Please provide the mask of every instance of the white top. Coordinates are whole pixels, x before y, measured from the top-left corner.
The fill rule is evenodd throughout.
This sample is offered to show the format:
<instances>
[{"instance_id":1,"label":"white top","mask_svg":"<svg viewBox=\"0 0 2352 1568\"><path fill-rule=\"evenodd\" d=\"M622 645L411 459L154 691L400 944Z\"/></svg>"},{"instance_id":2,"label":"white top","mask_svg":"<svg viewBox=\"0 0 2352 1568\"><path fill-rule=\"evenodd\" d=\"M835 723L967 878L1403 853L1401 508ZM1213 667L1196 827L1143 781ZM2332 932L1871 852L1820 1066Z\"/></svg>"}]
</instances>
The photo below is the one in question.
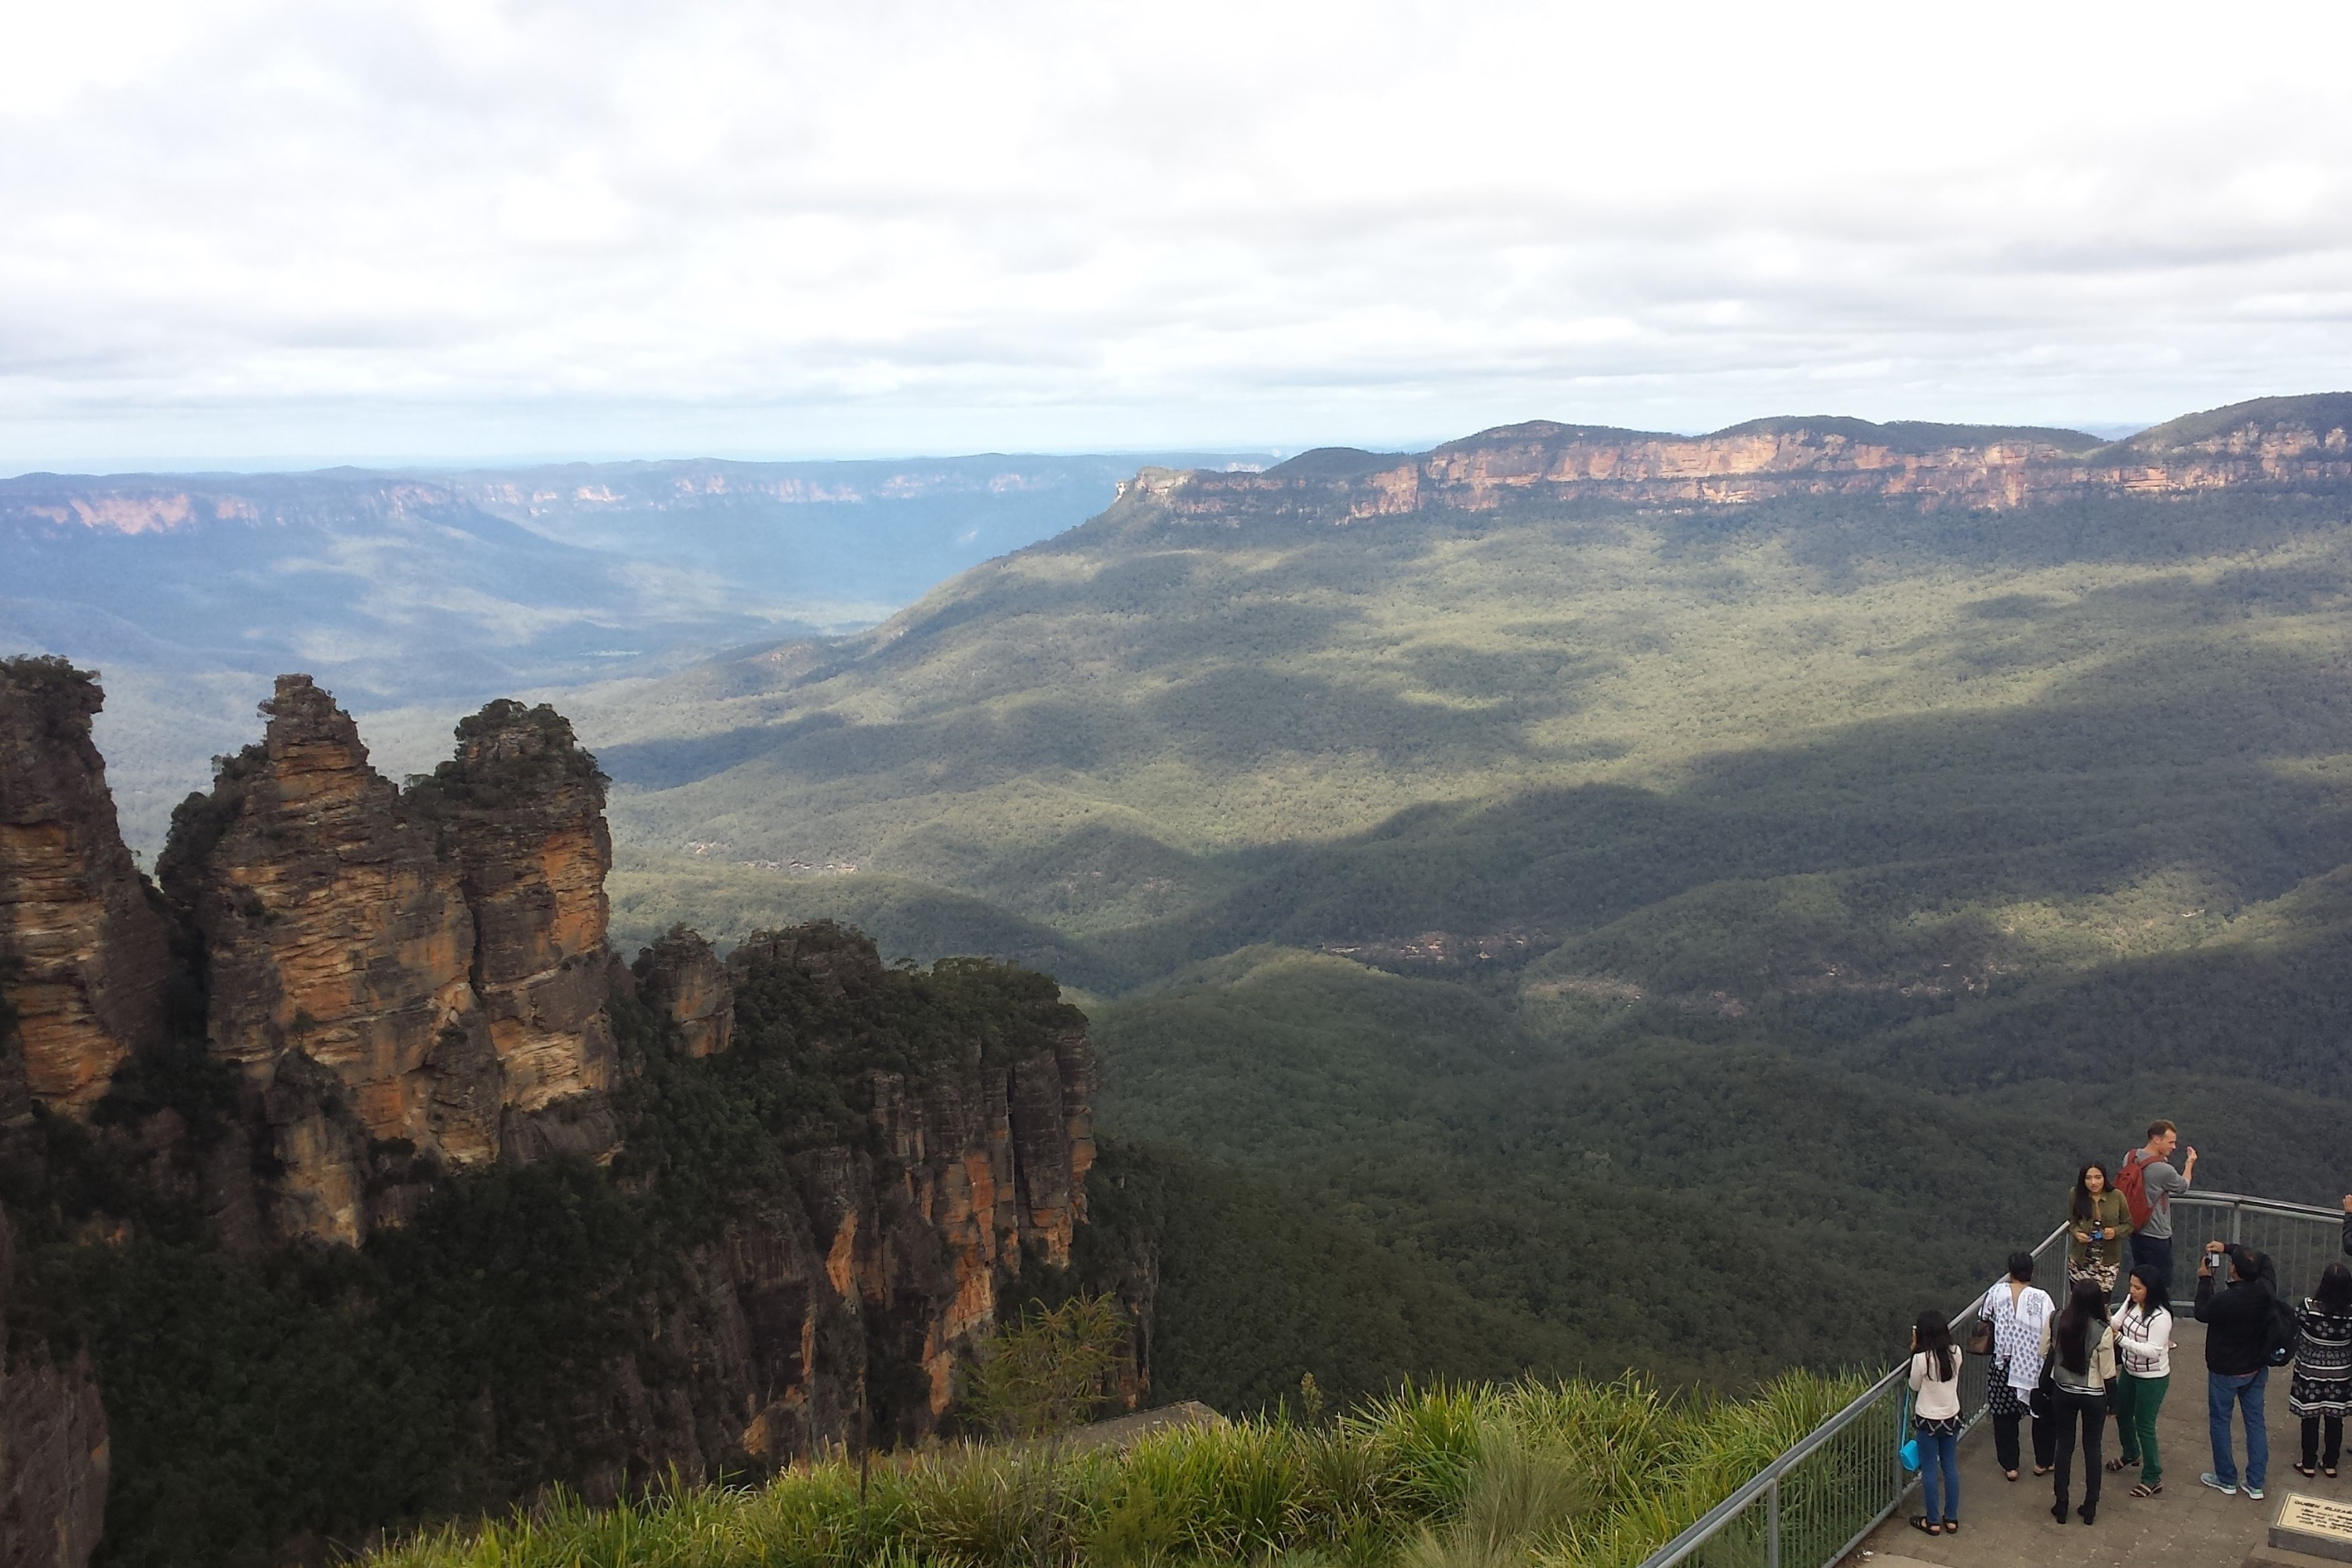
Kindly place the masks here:
<instances>
[{"instance_id":1,"label":"white top","mask_svg":"<svg viewBox=\"0 0 2352 1568\"><path fill-rule=\"evenodd\" d=\"M1910 1359L1909 1385L1916 1394L1914 1405L1915 1415L1919 1418L1931 1420L1956 1417L1961 1413L1959 1369L1965 1357L1956 1345L1951 1352L1952 1376L1948 1380L1932 1377L1931 1357L1926 1352L1915 1352Z\"/></svg>"},{"instance_id":2,"label":"white top","mask_svg":"<svg viewBox=\"0 0 2352 1568\"><path fill-rule=\"evenodd\" d=\"M1987 1292L1979 1312L1994 1323L1995 1340L1992 1354L1997 1367L2005 1363L2009 1385L2021 1394L2030 1394L2039 1384L2043 1329L2056 1310L2052 1298L2038 1287L2026 1285L2011 1302L2011 1281L2005 1277Z\"/></svg>"},{"instance_id":3,"label":"white top","mask_svg":"<svg viewBox=\"0 0 2352 1568\"><path fill-rule=\"evenodd\" d=\"M2168 1376L2173 1321L2170 1312L2160 1309L2151 1315L2127 1301L2114 1321L2122 1370L2133 1377L2152 1379Z\"/></svg>"}]
</instances>

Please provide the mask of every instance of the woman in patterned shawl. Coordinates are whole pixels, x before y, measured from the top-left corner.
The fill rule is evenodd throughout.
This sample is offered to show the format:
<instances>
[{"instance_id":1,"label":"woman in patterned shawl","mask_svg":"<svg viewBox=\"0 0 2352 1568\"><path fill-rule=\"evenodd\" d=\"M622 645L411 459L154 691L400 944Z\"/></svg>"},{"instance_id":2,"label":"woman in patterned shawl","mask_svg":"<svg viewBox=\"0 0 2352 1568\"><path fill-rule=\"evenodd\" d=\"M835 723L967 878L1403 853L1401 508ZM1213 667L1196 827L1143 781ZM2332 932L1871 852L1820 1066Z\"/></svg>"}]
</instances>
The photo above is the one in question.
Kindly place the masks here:
<instances>
[{"instance_id":1,"label":"woman in patterned shawl","mask_svg":"<svg viewBox=\"0 0 2352 1568\"><path fill-rule=\"evenodd\" d=\"M2336 1477L2346 1414L2352 1409L2352 1269L2334 1262L2324 1270L2315 1297L2306 1299L2296 1315L2298 1336L2290 1395L2290 1411L2301 1420L2301 1460L2295 1468L2303 1475ZM2326 1435L2324 1458L2319 1447L2323 1426Z\"/></svg>"},{"instance_id":2,"label":"woman in patterned shawl","mask_svg":"<svg viewBox=\"0 0 2352 1568\"><path fill-rule=\"evenodd\" d=\"M2031 1413L2035 1476L2047 1475L2053 1468L2055 1434L2045 1411L2033 1411L2031 1404L2040 1381L2042 1330L2056 1310L2048 1293L2032 1285L2035 1266L2032 1253L2021 1251L2009 1258L2007 1277L1990 1289L1978 1311L1993 1328L1992 1363L1988 1379L1987 1411L1992 1416L1997 1458L2009 1481L2019 1479L2021 1420Z\"/></svg>"}]
</instances>

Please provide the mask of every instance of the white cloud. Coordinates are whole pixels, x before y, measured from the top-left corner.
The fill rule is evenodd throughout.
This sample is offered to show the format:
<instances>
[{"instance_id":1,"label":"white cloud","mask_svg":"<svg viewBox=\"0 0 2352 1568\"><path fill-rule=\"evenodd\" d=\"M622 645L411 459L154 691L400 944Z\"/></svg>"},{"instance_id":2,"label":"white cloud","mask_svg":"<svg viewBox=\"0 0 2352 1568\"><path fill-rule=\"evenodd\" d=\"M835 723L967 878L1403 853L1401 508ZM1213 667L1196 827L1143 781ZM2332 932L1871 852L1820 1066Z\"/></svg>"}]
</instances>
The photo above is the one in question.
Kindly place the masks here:
<instances>
[{"instance_id":1,"label":"white cloud","mask_svg":"<svg viewBox=\"0 0 2352 1568\"><path fill-rule=\"evenodd\" d=\"M0 459L23 464L133 455L894 450L1428 437L1537 414L1692 429L1766 412L1832 408L1876 416L2148 419L2244 395L2352 384L2352 86L2341 73L2352 13L2316 4L2217 16L2185 6L1608 5L860 4L7 4L0 105Z\"/></svg>"}]
</instances>

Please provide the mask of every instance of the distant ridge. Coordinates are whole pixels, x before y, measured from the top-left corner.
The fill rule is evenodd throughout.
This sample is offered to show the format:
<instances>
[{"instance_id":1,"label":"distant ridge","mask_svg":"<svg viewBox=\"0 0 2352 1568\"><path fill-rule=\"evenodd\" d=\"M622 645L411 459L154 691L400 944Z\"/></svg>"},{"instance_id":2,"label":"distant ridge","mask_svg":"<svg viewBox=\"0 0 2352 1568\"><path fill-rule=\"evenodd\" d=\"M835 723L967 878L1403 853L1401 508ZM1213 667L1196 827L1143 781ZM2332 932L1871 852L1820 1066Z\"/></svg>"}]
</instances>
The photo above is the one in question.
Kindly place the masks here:
<instances>
[{"instance_id":1,"label":"distant ridge","mask_svg":"<svg viewBox=\"0 0 2352 1568\"><path fill-rule=\"evenodd\" d=\"M1431 510L1484 512L1507 504L1594 500L1656 505L1738 504L1800 494L1910 498L1921 506L2003 510L2099 493L2166 496L2234 488L2314 491L2352 489L2352 393L2262 399L2182 417L2117 442L2063 427L1869 421L1840 416L1769 416L1696 437L1535 420L1491 428L1417 454L1381 454L1343 447L1318 448L1258 474L1147 468L1121 489L1121 505L1181 521L1233 521L1244 513L1341 522Z\"/></svg>"}]
</instances>

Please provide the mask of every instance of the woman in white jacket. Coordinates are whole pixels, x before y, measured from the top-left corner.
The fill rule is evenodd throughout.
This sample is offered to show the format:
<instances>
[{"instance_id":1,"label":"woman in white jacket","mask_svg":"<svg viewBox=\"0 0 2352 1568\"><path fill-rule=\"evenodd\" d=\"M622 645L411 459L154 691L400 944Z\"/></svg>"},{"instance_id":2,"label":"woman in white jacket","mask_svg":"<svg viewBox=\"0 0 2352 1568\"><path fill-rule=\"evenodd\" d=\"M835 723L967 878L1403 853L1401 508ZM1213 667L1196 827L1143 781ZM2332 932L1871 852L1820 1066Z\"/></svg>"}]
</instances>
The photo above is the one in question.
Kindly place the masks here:
<instances>
[{"instance_id":1,"label":"woman in white jacket","mask_svg":"<svg viewBox=\"0 0 2352 1568\"><path fill-rule=\"evenodd\" d=\"M2032 1285L2035 1261L2032 1252L2020 1251L2009 1258L2007 1277L1990 1289L1978 1310L1981 1320L1992 1325L1991 1365L1988 1380L1987 1411L1992 1419L1997 1458L2009 1482L2020 1479L2020 1422L2031 1413L2035 1476L2047 1475L2053 1468L2054 1432L2046 1411L2032 1412L2032 1403L2039 1383L2044 1331L2056 1309L2048 1293Z\"/></svg>"},{"instance_id":2,"label":"woman in white jacket","mask_svg":"<svg viewBox=\"0 0 2352 1568\"><path fill-rule=\"evenodd\" d=\"M1931 1310L1921 1312L1915 1326L1907 1382L1915 1395L1912 1435L1918 1442L1925 1513L1910 1520L1912 1527L1930 1535L1958 1533L1959 1487L1956 1450L1961 1426L1960 1368L1963 1353L1954 1342L1948 1321L1941 1312Z\"/></svg>"}]
</instances>

